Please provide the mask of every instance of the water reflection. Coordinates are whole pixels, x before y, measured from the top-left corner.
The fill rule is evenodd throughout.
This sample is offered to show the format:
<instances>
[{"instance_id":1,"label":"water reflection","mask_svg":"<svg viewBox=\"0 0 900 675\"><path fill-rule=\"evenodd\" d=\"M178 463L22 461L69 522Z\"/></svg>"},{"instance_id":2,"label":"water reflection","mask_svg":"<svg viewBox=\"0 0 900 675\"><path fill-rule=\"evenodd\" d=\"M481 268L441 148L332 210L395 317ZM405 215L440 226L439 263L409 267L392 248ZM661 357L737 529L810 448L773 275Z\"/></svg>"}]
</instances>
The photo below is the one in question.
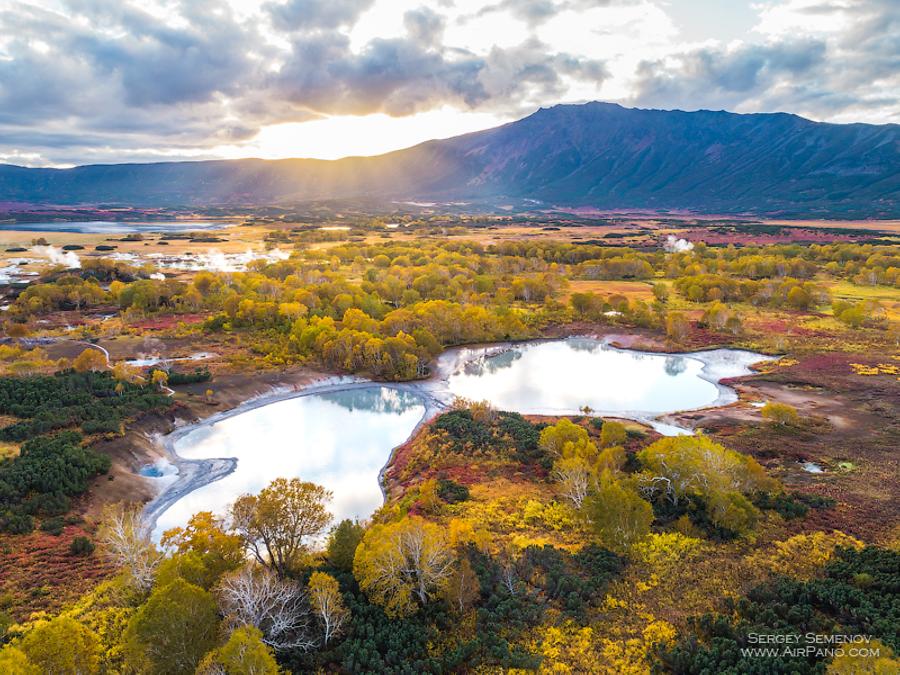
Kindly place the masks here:
<instances>
[{"instance_id":1,"label":"water reflection","mask_svg":"<svg viewBox=\"0 0 900 675\"><path fill-rule=\"evenodd\" d=\"M317 398L332 402L352 412L356 410L384 413L400 414L413 407L420 404L418 397L410 393L386 387L371 387L351 389L344 391L319 394Z\"/></svg>"},{"instance_id":2,"label":"water reflection","mask_svg":"<svg viewBox=\"0 0 900 675\"><path fill-rule=\"evenodd\" d=\"M463 365L464 371L470 374L477 375L487 372L492 373L510 367L523 356L520 351L516 349L509 349L491 356L490 357L482 356L467 362Z\"/></svg>"},{"instance_id":3,"label":"water reflection","mask_svg":"<svg viewBox=\"0 0 900 675\"><path fill-rule=\"evenodd\" d=\"M591 353L604 347L603 344L594 339L588 338L574 337L566 341L570 348L576 351L579 351Z\"/></svg>"},{"instance_id":4,"label":"water reflection","mask_svg":"<svg viewBox=\"0 0 900 675\"><path fill-rule=\"evenodd\" d=\"M448 383L451 393L461 397L476 400L488 400L497 408L532 414L577 414L585 405L598 412L645 414L650 415L705 406L718 399L719 391L716 385L700 377L704 365L699 359L683 356L670 356L617 350L594 338L571 338L566 340L520 345L500 354L478 359L450 375Z\"/></svg>"},{"instance_id":5,"label":"water reflection","mask_svg":"<svg viewBox=\"0 0 900 675\"><path fill-rule=\"evenodd\" d=\"M666 374L674 377L686 371L687 365L685 358L681 356L668 356L665 360L665 370Z\"/></svg>"},{"instance_id":6,"label":"water reflection","mask_svg":"<svg viewBox=\"0 0 900 675\"><path fill-rule=\"evenodd\" d=\"M424 413L424 407L414 395L384 387L374 386L319 395L314 395L272 403L194 430L174 443L177 453L187 459L234 457L238 459L237 469L230 475L188 494L159 516L156 532L157 536L166 529L184 524L193 513L203 510L224 513L237 496L246 493L256 493L276 477L297 477L323 485L335 493L330 508L336 519L368 517L383 502L377 475L387 460L391 449L405 441Z\"/></svg>"}]
</instances>

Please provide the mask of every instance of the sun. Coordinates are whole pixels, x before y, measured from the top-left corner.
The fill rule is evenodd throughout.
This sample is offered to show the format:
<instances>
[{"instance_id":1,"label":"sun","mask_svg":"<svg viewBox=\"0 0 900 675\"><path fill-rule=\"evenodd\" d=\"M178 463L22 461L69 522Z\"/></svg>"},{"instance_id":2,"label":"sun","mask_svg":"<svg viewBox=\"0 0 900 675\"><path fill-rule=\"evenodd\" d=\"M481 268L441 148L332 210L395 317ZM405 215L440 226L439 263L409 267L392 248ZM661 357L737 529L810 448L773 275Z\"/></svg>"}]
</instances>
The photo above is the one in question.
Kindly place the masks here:
<instances>
[{"instance_id":1,"label":"sun","mask_svg":"<svg viewBox=\"0 0 900 675\"><path fill-rule=\"evenodd\" d=\"M254 156L265 159L310 158L331 160L349 156L372 156L411 146L436 138L445 138L496 126L509 120L490 113L465 112L451 108L442 108L405 117L394 117L381 113L362 116L332 116L301 123L288 123L266 126L247 144L223 147L216 153L231 158Z\"/></svg>"}]
</instances>

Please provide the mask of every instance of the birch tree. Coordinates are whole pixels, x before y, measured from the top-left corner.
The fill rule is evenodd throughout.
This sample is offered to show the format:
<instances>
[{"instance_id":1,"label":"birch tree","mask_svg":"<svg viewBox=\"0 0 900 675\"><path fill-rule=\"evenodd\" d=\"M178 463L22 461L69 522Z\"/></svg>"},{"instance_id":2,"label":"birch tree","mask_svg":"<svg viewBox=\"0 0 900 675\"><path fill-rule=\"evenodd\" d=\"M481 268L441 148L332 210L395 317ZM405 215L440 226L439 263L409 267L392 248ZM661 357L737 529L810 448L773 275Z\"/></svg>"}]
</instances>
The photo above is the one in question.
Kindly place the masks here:
<instances>
[{"instance_id":1,"label":"birch tree","mask_svg":"<svg viewBox=\"0 0 900 675\"><path fill-rule=\"evenodd\" d=\"M104 508L100 527L97 534L97 538L105 555L114 565L127 573L135 587L144 592L149 591L152 586L156 570L163 557L152 542L150 526L143 519L140 509L134 505L115 504Z\"/></svg>"},{"instance_id":2,"label":"birch tree","mask_svg":"<svg viewBox=\"0 0 900 675\"><path fill-rule=\"evenodd\" d=\"M354 574L361 588L369 597L371 601L384 607L387 614L393 617L403 616L413 613L418 605L423 605L443 590L454 571L454 556L441 528L415 515L394 523L374 526L368 531L357 549L354 561Z\"/></svg>"},{"instance_id":3,"label":"birch tree","mask_svg":"<svg viewBox=\"0 0 900 675\"><path fill-rule=\"evenodd\" d=\"M323 644L327 646L330 640L341 632L344 625L350 616L350 612L344 605L338 582L333 576L320 572L314 572L309 579L308 586L311 607L323 626Z\"/></svg>"},{"instance_id":4,"label":"birch tree","mask_svg":"<svg viewBox=\"0 0 900 675\"><path fill-rule=\"evenodd\" d=\"M569 457L558 460L554 465L552 476L558 483L560 495L568 501L576 509L580 509L584 500L587 496L592 483L593 473L588 463L582 457Z\"/></svg>"},{"instance_id":5,"label":"birch tree","mask_svg":"<svg viewBox=\"0 0 900 675\"><path fill-rule=\"evenodd\" d=\"M626 552L632 545L645 537L649 532L654 516L652 506L636 493L611 476L608 472L604 472L599 481L597 490L585 499L583 513L590 526L604 545L616 552Z\"/></svg>"},{"instance_id":6,"label":"birch tree","mask_svg":"<svg viewBox=\"0 0 900 675\"><path fill-rule=\"evenodd\" d=\"M225 644L207 654L198 667L195 675L228 675L238 673L242 675L278 675L282 672L279 668L270 648L262 642L262 636L259 630L251 626L243 626L234 630Z\"/></svg>"},{"instance_id":7,"label":"birch tree","mask_svg":"<svg viewBox=\"0 0 900 675\"><path fill-rule=\"evenodd\" d=\"M310 614L303 588L296 582L280 578L268 568L251 563L241 569L224 577L216 590L219 607L231 626L251 625L261 631L263 642L277 650L297 649L305 651L313 647L316 641L310 636Z\"/></svg>"}]
</instances>

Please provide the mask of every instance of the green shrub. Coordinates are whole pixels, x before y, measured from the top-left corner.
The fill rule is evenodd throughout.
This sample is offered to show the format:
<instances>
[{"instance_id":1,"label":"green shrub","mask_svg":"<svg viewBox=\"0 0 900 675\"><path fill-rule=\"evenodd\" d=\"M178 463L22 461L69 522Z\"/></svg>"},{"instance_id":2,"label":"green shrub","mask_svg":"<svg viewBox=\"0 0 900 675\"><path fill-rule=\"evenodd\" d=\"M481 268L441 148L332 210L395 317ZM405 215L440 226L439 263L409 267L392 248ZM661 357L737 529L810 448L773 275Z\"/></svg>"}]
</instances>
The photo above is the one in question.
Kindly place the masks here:
<instances>
[{"instance_id":1,"label":"green shrub","mask_svg":"<svg viewBox=\"0 0 900 675\"><path fill-rule=\"evenodd\" d=\"M85 556L92 554L95 549L95 545L88 537L82 536L76 536L71 542L69 549L69 554Z\"/></svg>"},{"instance_id":2,"label":"green shrub","mask_svg":"<svg viewBox=\"0 0 900 675\"><path fill-rule=\"evenodd\" d=\"M451 480L441 478L438 482L437 494L440 499L451 504L468 500L470 495L468 487Z\"/></svg>"},{"instance_id":3,"label":"green shrub","mask_svg":"<svg viewBox=\"0 0 900 675\"><path fill-rule=\"evenodd\" d=\"M54 516L43 520L40 527L41 530L55 536L58 536L62 534L64 526L64 519L58 516Z\"/></svg>"}]
</instances>

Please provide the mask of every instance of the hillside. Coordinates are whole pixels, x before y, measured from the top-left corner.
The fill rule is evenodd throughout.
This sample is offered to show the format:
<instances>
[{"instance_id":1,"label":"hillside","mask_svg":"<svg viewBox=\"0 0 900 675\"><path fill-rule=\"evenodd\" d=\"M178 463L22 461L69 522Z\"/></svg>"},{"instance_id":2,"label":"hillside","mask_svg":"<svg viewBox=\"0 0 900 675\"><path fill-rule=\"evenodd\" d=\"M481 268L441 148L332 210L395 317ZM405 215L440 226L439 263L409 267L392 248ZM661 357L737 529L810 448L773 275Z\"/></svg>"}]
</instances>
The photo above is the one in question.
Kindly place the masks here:
<instances>
[{"instance_id":1,"label":"hillside","mask_svg":"<svg viewBox=\"0 0 900 675\"><path fill-rule=\"evenodd\" d=\"M822 124L789 114L740 114L706 111L690 112L629 109L603 102L580 105L559 105L498 128L427 143L380 156L329 161L301 159L266 161L257 159L143 164L91 165L62 170L0 166L0 200L45 203L120 203L132 205L186 205L290 203L309 200L346 198L475 200L534 199L549 205L586 206L601 208L684 209L728 213L742 212L873 217L900 217L900 125Z\"/></svg>"}]
</instances>

